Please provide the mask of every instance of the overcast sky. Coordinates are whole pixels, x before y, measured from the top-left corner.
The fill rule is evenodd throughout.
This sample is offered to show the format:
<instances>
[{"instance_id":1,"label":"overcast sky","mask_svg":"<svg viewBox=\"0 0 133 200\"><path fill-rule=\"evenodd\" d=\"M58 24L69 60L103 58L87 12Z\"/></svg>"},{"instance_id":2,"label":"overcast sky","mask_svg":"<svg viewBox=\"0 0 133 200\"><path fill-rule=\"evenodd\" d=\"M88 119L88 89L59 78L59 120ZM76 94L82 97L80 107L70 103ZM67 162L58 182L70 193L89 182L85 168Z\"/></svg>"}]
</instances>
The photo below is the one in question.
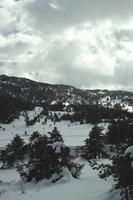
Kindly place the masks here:
<instances>
[{"instance_id":1,"label":"overcast sky","mask_svg":"<svg viewBox=\"0 0 133 200\"><path fill-rule=\"evenodd\" d=\"M133 0L0 0L0 74L4 74L28 78L42 82L67 84L82 88L91 88L124 89L131 90L133 87Z\"/></svg>"}]
</instances>

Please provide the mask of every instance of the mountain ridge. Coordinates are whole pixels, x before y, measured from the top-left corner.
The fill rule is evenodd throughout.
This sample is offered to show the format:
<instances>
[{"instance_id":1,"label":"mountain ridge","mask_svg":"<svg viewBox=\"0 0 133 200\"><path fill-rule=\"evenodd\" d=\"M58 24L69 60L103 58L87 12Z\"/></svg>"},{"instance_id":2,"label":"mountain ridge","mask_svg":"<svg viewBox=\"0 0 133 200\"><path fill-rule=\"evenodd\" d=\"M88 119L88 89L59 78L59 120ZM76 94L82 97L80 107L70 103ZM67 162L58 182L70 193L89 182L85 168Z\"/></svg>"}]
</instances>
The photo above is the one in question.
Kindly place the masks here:
<instances>
[{"instance_id":1,"label":"mountain ridge","mask_svg":"<svg viewBox=\"0 0 133 200\"><path fill-rule=\"evenodd\" d=\"M115 101L119 100L123 102L127 102L132 105L133 105L133 92L126 91L120 90L105 90L95 89L93 90L76 88L72 86L68 85L58 84L52 84L39 82L25 78L12 76L2 75L0 75L0 97L8 95L9 96L16 98L18 98L24 101L28 101L36 105L42 106L45 103L51 104L55 102L59 103L57 102L72 104L99 104L104 101L105 102L109 103L109 101Z\"/></svg>"}]
</instances>

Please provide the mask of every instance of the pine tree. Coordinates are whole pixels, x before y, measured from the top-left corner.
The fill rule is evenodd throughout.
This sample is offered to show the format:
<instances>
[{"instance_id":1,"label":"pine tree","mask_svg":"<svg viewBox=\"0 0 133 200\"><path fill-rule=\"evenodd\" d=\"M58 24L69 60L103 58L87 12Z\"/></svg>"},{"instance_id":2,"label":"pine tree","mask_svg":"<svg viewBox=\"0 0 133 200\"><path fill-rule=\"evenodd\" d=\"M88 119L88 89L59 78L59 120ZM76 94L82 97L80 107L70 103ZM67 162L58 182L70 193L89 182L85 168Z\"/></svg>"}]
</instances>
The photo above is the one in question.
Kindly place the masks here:
<instances>
[{"instance_id":1,"label":"pine tree","mask_svg":"<svg viewBox=\"0 0 133 200\"><path fill-rule=\"evenodd\" d=\"M41 135L33 140L31 140L29 152L29 159L28 163L24 165L22 164L17 167L20 174L22 178L26 178L24 179L29 182L33 180L37 182L43 179L51 179L52 182L55 182L64 176L64 170L69 170L69 171L72 175L73 176L77 178L80 174L80 172L83 166L80 165L73 162L72 158L70 154L70 149L64 145L63 139L57 128L53 128L55 129L50 133L49 132L50 137L49 137L45 135Z\"/></svg>"},{"instance_id":2,"label":"pine tree","mask_svg":"<svg viewBox=\"0 0 133 200\"><path fill-rule=\"evenodd\" d=\"M27 127L31 124L30 123L29 117L27 112L25 112L25 123Z\"/></svg>"},{"instance_id":3,"label":"pine tree","mask_svg":"<svg viewBox=\"0 0 133 200\"><path fill-rule=\"evenodd\" d=\"M30 143L35 139L39 138L41 135L38 131L34 131L30 137L29 139Z\"/></svg>"},{"instance_id":4,"label":"pine tree","mask_svg":"<svg viewBox=\"0 0 133 200\"><path fill-rule=\"evenodd\" d=\"M56 142L56 141L60 142L64 142L62 137L60 133L57 129L57 127L53 127L55 128L51 131L53 132L49 132L50 138L51 143L52 142Z\"/></svg>"},{"instance_id":5,"label":"pine tree","mask_svg":"<svg viewBox=\"0 0 133 200\"><path fill-rule=\"evenodd\" d=\"M95 125L90 132L88 137L85 141L85 143L83 157L88 160L91 159L97 159L95 158L100 157L106 153L103 150L104 145L103 144L103 138L102 129L96 125Z\"/></svg>"},{"instance_id":6,"label":"pine tree","mask_svg":"<svg viewBox=\"0 0 133 200\"><path fill-rule=\"evenodd\" d=\"M15 163L17 161L23 160L24 158L25 152L26 154L26 149L24 147L24 142L22 138L18 135L16 135L11 142L11 144L10 142L7 146L7 148L2 157L3 164L3 168L6 167L12 167Z\"/></svg>"},{"instance_id":7,"label":"pine tree","mask_svg":"<svg viewBox=\"0 0 133 200\"><path fill-rule=\"evenodd\" d=\"M118 124L115 120L112 120L109 126L108 127L108 132L106 134L108 144L109 143L113 145L113 144L117 144L116 145L120 143L120 132Z\"/></svg>"},{"instance_id":8,"label":"pine tree","mask_svg":"<svg viewBox=\"0 0 133 200\"><path fill-rule=\"evenodd\" d=\"M34 180L37 182L42 179L47 178L49 178L49 171L50 167L49 164L51 157L50 159L51 154L52 153L48 152L48 137L46 136L39 136L39 137L34 139L30 145L29 159L27 168L28 170L27 175L26 173L26 178L28 182Z\"/></svg>"},{"instance_id":9,"label":"pine tree","mask_svg":"<svg viewBox=\"0 0 133 200\"><path fill-rule=\"evenodd\" d=\"M111 158L112 162L111 164L101 164L101 165L97 167L98 170L99 168L99 177L101 178L105 178L105 179L111 175L113 178L115 182L115 187L116 189L120 189L121 200L132 200L133 198L133 169L132 165L133 159L133 145L132 148L132 153L126 153L126 152L121 154L119 153ZM96 167L94 168L96 169Z\"/></svg>"},{"instance_id":10,"label":"pine tree","mask_svg":"<svg viewBox=\"0 0 133 200\"><path fill-rule=\"evenodd\" d=\"M69 164L72 158L71 159L70 153L70 149L64 145L64 141L61 134L60 133L55 126L51 133L49 132L50 137L49 138L49 144L53 151L53 154L51 159L53 159L53 165L56 170L57 175L58 174L57 178L58 177L62 176L62 172L61 168L64 167L68 167L67 165Z\"/></svg>"},{"instance_id":11,"label":"pine tree","mask_svg":"<svg viewBox=\"0 0 133 200\"><path fill-rule=\"evenodd\" d=\"M109 126L108 127L108 132L106 134L106 138L107 142L113 145L115 145L113 144L117 145L117 147L122 143L128 142L126 143L130 144L131 140L130 133L130 125L129 121L124 119L125 120L116 120L118 121L112 120Z\"/></svg>"}]
</instances>

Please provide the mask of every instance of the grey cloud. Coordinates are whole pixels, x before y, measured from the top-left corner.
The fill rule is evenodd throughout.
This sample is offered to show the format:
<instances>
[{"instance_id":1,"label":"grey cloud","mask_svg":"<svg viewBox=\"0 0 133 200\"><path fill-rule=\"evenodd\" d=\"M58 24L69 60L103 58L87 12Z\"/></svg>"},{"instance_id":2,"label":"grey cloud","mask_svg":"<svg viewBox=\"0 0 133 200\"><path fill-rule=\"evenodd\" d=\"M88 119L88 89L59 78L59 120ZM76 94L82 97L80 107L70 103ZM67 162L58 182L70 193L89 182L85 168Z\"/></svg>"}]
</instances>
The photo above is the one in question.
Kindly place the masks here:
<instances>
[{"instance_id":1,"label":"grey cloud","mask_svg":"<svg viewBox=\"0 0 133 200\"><path fill-rule=\"evenodd\" d=\"M118 30L114 31L114 35L117 40L122 41L132 41L133 39L133 30L127 29L129 30L123 29L118 31L116 31Z\"/></svg>"},{"instance_id":2,"label":"grey cloud","mask_svg":"<svg viewBox=\"0 0 133 200\"><path fill-rule=\"evenodd\" d=\"M0 55L4 55L6 56L13 57L11 56L17 57L17 55L20 55L28 50L28 48L30 48L28 43L23 42L19 41L19 42L8 44L5 46L4 47L0 47Z\"/></svg>"},{"instance_id":3,"label":"grey cloud","mask_svg":"<svg viewBox=\"0 0 133 200\"><path fill-rule=\"evenodd\" d=\"M27 71L30 71L32 65L32 73L29 75L33 77L33 79L40 81L41 80L45 82L68 84L78 87L98 87L102 85L106 86L107 87L112 84L112 76L108 74L106 76L106 73L102 73L100 69L103 67L95 63L95 67L89 66L89 65L85 67L84 65L80 64L77 62L77 58L80 57L80 46L73 41L71 42L66 43L61 41L55 41L51 48L46 56L40 55L41 59L38 60L38 54L32 61L29 65L29 70L27 67Z\"/></svg>"},{"instance_id":4,"label":"grey cloud","mask_svg":"<svg viewBox=\"0 0 133 200\"><path fill-rule=\"evenodd\" d=\"M60 82L63 83L67 84L68 82L73 85L80 88L97 88L101 86L101 85L106 88L107 87L111 84L112 84L112 81L111 76L109 76L102 74L98 72L95 71L99 69L86 69L78 68L80 69L75 69L75 67L67 67L62 73L60 77Z\"/></svg>"},{"instance_id":5,"label":"grey cloud","mask_svg":"<svg viewBox=\"0 0 133 200\"><path fill-rule=\"evenodd\" d=\"M78 24L90 21L94 21L106 19L110 19L115 21L115 23L117 19L118 22L128 20L133 16L133 1L131 0L99 0L101 1L95 0L57 0L57 1L59 5L59 9L54 9L50 7L48 3L45 2L47 1L41 0L33 0L35 1L25 4L25 8L28 12L29 16L28 17L29 24L35 27L39 30L47 32L56 31L60 31Z\"/></svg>"},{"instance_id":6,"label":"grey cloud","mask_svg":"<svg viewBox=\"0 0 133 200\"><path fill-rule=\"evenodd\" d=\"M122 22L128 25L128 21L133 17L133 0L59 0L55 1L45 0L24 0L16 2L17 6L9 9L5 8L6 12L11 11L8 16L12 16L13 12L15 17L11 20L11 24L10 26L7 19L7 23L2 23L0 33L4 35L7 41L5 46L0 46L0 73L5 73L11 75L22 76L43 82L58 83L64 83L78 87L93 88L108 88L113 87L114 89L119 88L130 88L133 84L132 75L133 77L133 70L131 56L129 61L125 62L123 57L132 47L122 43L126 37L132 44L133 30L120 29L119 26ZM74 29L74 36L69 35L71 39L67 39L66 32L61 32L71 27ZM104 24L106 19L112 20L112 25L108 27ZM90 25L84 26L84 22L89 22ZM112 71L111 72L110 68L114 69L114 75ZM49 3L57 5L52 7ZM26 54L27 57L31 59L24 59Z\"/></svg>"},{"instance_id":7,"label":"grey cloud","mask_svg":"<svg viewBox=\"0 0 133 200\"><path fill-rule=\"evenodd\" d=\"M84 69L86 70L81 69L83 68L75 69L75 66L68 66L66 63L66 66L64 65L61 71L60 67L55 69L54 70L54 74L50 73L46 74L45 71L41 73L38 72L38 74L34 73L32 73L33 80L34 79L40 81L47 82L48 78L50 80L51 78L52 82L52 83L63 84L67 84L80 88L98 88L102 87L103 88L107 88L111 85L113 84L112 76L109 76L98 73L97 74L95 70L91 69L91 70Z\"/></svg>"},{"instance_id":8,"label":"grey cloud","mask_svg":"<svg viewBox=\"0 0 133 200\"><path fill-rule=\"evenodd\" d=\"M48 74L42 72L41 74L38 69L38 73L35 71L32 75L33 79L40 81L40 80L44 82L48 82L48 80L52 80L52 83L68 84L76 87L83 88L102 88L125 89L127 90L132 89L133 83L133 62L127 62L129 63L125 63L122 67L122 65L116 67L113 75L107 73L107 74L100 73L100 69L98 66L94 68L88 69L77 68L73 65L68 65L71 63L67 63L62 66L57 66L53 69L50 70Z\"/></svg>"},{"instance_id":9,"label":"grey cloud","mask_svg":"<svg viewBox=\"0 0 133 200\"><path fill-rule=\"evenodd\" d=\"M128 88L133 86L133 61L124 62L124 61L118 64L120 65L115 68L114 77L114 81L117 85L121 85L124 88Z\"/></svg>"}]
</instances>

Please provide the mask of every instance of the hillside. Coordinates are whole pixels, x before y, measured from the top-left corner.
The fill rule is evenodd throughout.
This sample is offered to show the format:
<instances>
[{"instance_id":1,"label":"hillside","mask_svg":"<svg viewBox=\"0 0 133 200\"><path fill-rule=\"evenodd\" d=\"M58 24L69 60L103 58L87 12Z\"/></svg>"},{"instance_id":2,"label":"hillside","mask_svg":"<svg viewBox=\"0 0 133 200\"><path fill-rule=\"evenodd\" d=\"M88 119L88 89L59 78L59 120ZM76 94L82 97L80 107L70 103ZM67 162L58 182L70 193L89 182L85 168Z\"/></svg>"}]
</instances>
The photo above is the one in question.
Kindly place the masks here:
<instances>
[{"instance_id":1,"label":"hillside","mask_svg":"<svg viewBox=\"0 0 133 200\"><path fill-rule=\"evenodd\" d=\"M4 95L10 95L11 97L18 98L25 101L29 101L34 104L38 105L42 105L60 102L70 104L98 104L96 103L103 104L109 104L114 103L112 104L120 103L120 101L123 105L127 104L131 106L133 105L133 92L124 91L120 91L98 90L88 90L78 89L74 87L66 85L55 85L44 83L42 83L23 78L14 77L10 77L5 75L1 75L0 78L0 97Z\"/></svg>"},{"instance_id":2,"label":"hillside","mask_svg":"<svg viewBox=\"0 0 133 200\"><path fill-rule=\"evenodd\" d=\"M115 187L114 184L118 184L115 178L116 174L111 174L110 169L112 169L113 158L115 155L118 160L117 165L115 165L115 170L118 166L118 171L117 175L123 180L123 171L126 171L127 177L131 177L132 170L131 167L132 158L128 157L128 162L122 157L125 150L133 144L133 93L125 91L93 90L84 90L65 85L56 85L41 83L23 78L10 77L1 74L0 79L0 175L0 197L3 200L10 200L17 199L21 200L38 199L43 200L44 196L51 200L55 199L86 200L111 200L115 199L120 200L120 191L126 191L127 188L122 186ZM98 175L98 170L103 168L96 169L93 164L107 168L107 172L105 178L110 176L107 181L100 179ZM39 176L37 183L33 177L31 182L26 181L26 174L29 174L29 171L22 171L27 169L32 171L33 167L38 167L30 174ZM72 174L76 172L79 175L76 177ZM47 177L50 169L52 173ZM119 164L119 155L122 159ZM93 157L95 150L97 154ZM88 146L87 141L91 141ZM131 183L127 181L127 186ZM44 169L46 167L46 175ZM70 192L68 195L68 189Z\"/></svg>"}]
</instances>

